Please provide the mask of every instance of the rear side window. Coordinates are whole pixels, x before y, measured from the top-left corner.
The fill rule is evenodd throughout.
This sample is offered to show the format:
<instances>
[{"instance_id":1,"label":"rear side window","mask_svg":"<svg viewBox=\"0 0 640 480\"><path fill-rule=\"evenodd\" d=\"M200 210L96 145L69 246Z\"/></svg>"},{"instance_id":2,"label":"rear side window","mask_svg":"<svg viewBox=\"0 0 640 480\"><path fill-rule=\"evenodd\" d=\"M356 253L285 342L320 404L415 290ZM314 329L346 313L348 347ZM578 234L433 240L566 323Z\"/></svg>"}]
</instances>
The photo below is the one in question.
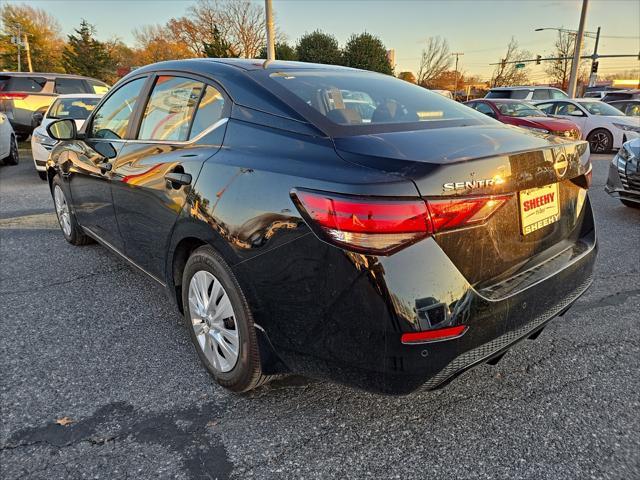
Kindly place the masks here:
<instances>
[{"instance_id":1,"label":"rear side window","mask_svg":"<svg viewBox=\"0 0 640 480\"><path fill-rule=\"evenodd\" d=\"M66 78L56 78L55 83L55 93L62 94L69 94L86 93L86 87L84 82L82 79Z\"/></svg>"},{"instance_id":2,"label":"rear side window","mask_svg":"<svg viewBox=\"0 0 640 480\"><path fill-rule=\"evenodd\" d=\"M146 76L132 81L124 85L114 92L100 107L96 112L93 118L89 136L91 138L119 139L124 138L128 127L130 118L133 113L142 88L146 80Z\"/></svg>"},{"instance_id":3,"label":"rear side window","mask_svg":"<svg viewBox=\"0 0 640 480\"><path fill-rule=\"evenodd\" d=\"M490 90L486 96L485 98L511 98L511 91L507 90Z\"/></svg>"},{"instance_id":4,"label":"rear side window","mask_svg":"<svg viewBox=\"0 0 640 480\"><path fill-rule=\"evenodd\" d=\"M205 84L188 78L168 76L158 76L144 113L138 136L142 140L185 141L189 138L189 131L196 107L204 91Z\"/></svg>"},{"instance_id":5,"label":"rear side window","mask_svg":"<svg viewBox=\"0 0 640 480\"><path fill-rule=\"evenodd\" d=\"M224 107L224 98L218 90L211 86L207 85L201 99L193 121L190 134L188 139L193 139L205 130L222 118Z\"/></svg>"},{"instance_id":6,"label":"rear side window","mask_svg":"<svg viewBox=\"0 0 640 480\"><path fill-rule=\"evenodd\" d=\"M549 90L545 89L537 89L533 91L532 99L535 100L546 100L550 98L550 94Z\"/></svg>"},{"instance_id":7,"label":"rear side window","mask_svg":"<svg viewBox=\"0 0 640 480\"><path fill-rule=\"evenodd\" d=\"M45 77L0 76L0 91L5 92L25 92L36 93L41 92L47 81Z\"/></svg>"},{"instance_id":8,"label":"rear side window","mask_svg":"<svg viewBox=\"0 0 640 480\"><path fill-rule=\"evenodd\" d=\"M108 85L102 82L96 80L90 79L86 80L89 85L91 89L91 93L99 94L103 94L107 93L109 89Z\"/></svg>"}]
</instances>

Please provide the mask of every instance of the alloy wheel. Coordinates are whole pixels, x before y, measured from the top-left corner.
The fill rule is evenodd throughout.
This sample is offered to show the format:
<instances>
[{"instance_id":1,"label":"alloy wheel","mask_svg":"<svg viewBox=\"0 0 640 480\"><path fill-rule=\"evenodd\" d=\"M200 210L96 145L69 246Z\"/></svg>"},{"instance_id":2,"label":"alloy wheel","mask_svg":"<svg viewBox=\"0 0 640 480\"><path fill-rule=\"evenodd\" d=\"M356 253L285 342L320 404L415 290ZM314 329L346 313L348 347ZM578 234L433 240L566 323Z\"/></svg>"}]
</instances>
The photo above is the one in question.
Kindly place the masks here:
<instances>
[{"instance_id":1,"label":"alloy wheel","mask_svg":"<svg viewBox=\"0 0 640 480\"><path fill-rule=\"evenodd\" d=\"M209 362L215 370L223 373L232 370L238 361L239 353L239 332L237 327L235 314L229 297L219 280L208 271L201 270L196 272L190 280L188 296L191 323L200 348Z\"/></svg>"},{"instance_id":2,"label":"alloy wheel","mask_svg":"<svg viewBox=\"0 0 640 480\"><path fill-rule=\"evenodd\" d=\"M67 237L71 236L71 221L69 208L66 199L62 190L59 185L55 185L54 190L54 201L55 205L56 213L58 217L60 225L64 233Z\"/></svg>"},{"instance_id":3,"label":"alloy wheel","mask_svg":"<svg viewBox=\"0 0 640 480\"><path fill-rule=\"evenodd\" d=\"M598 132L593 135L590 141L590 148L592 152L604 152L608 151L609 147L609 138L607 134L603 132Z\"/></svg>"}]
</instances>

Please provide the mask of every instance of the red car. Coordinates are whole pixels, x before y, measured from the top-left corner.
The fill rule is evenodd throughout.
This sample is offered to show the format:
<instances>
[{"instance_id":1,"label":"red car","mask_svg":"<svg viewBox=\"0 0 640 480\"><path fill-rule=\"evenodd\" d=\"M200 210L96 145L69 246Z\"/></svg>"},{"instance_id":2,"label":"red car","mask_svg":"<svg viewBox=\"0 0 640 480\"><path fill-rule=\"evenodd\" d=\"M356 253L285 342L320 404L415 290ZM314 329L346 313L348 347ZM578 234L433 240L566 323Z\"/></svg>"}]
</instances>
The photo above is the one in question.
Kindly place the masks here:
<instances>
[{"instance_id":1,"label":"red car","mask_svg":"<svg viewBox=\"0 0 640 480\"><path fill-rule=\"evenodd\" d=\"M503 123L517 126L535 131L541 133L547 133L577 140L581 138L581 132L578 125L568 120L552 117L548 115L533 105L524 101L507 99L479 99L467 102L464 104Z\"/></svg>"}]
</instances>

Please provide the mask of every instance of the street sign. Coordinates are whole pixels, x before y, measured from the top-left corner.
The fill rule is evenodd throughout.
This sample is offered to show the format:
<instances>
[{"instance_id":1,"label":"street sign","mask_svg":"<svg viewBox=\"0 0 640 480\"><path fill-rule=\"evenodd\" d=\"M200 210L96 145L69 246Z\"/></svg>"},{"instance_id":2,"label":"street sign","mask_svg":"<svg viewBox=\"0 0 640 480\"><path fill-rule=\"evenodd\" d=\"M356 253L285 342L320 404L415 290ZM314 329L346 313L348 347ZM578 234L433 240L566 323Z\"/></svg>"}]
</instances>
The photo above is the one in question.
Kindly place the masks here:
<instances>
[{"instance_id":1,"label":"street sign","mask_svg":"<svg viewBox=\"0 0 640 480\"><path fill-rule=\"evenodd\" d=\"M518 69L525 68L525 64L523 63L517 63L516 65L515 63L515 68Z\"/></svg>"}]
</instances>

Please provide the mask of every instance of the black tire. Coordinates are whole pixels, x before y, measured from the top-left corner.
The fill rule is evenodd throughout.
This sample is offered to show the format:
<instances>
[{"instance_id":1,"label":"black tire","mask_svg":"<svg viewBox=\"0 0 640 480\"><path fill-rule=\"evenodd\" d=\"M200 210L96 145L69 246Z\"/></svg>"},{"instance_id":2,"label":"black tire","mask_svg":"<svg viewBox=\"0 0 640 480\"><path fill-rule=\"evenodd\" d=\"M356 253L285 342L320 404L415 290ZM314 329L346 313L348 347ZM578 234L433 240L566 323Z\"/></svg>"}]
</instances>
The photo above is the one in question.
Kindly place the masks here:
<instances>
[{"instance_id":1,"label":"black tire","mask_svg":"<svg viewBox=\"0 0 640 480\"><path fill-rule=\"evenodd\" d=\"M12 135L11 138L10 154L3 160L6 165L18 165L19 161L19 154L17 142L15 136Z\"/></svg>"},{"instance_id":2,"label":"black tire","mask_svg":"<svg viewBox=\"0 0 640 480\"><path fill-rule=\"evenodd\" d=\"M262 375L259 350L253 318L244 294L235 276L229 267L219 254L211 246L204 246L195 250L188 259L182 277L182 300L184 308L184 322L198 356L207 370L220 385L234 392L245 392L253 389L271 380L272 376ZM224 372L215 368L205 355L199 343L192 324L189 297L189 288L192 277L199 271L206 271L213 275L220 283L229 298L234 313L235 328L238 332L238 357L236 363L230 371Z\"/></svg>"},{"instance_id":3,"label":"black tire","mask_svg":"<svg viewBox=\"0 0 640 480\"><path fill-rule=\"evenodd\" d=\"M613 137L611 133L607 130L603 128L593 130L587 137L587 140L589 143L591 153L608 153L612 151L613 145Z\"/></svg>"},{"instance_id":4,"label":"black tire","mask_svg":"<svg viewBox=\"0 0 640 480\"><path fill-rule=\"evenodd\" d=\"M67 200L67 198L63 184L59 176L57 175L52 179L51 191L54 202L54 206L61 230L66 240L70 243L77 246L85 245L93 242L92 238L85 234L78 223L72 208ZM65 231L59 210L56 204L55 194L56 188L59 188L65 199L67 205L70 225L70 228L68 232Z\"/></svg>"},{"instance_id":5,"label":"black tire","mask_svg":"<svg viewBox=\"0 0 640 480\"><path fill-rule=\"evenodd\" d=\"M47 172L45 171L38 171L37 169L37 173L40 179L44 181L48 180L47 179Z\"/></svg>"},{"instance_id":6,"label":"black tire","mask_svg":"<svg viewBox=\"0 0 640 480\"><path fill-rule=\"evenodd\" d=\"M622 199L620 199L621 203L627 207L636 209L640 209L640 203L638 202L633 202L628 200Z\"/></svg>"}]
</instances>

